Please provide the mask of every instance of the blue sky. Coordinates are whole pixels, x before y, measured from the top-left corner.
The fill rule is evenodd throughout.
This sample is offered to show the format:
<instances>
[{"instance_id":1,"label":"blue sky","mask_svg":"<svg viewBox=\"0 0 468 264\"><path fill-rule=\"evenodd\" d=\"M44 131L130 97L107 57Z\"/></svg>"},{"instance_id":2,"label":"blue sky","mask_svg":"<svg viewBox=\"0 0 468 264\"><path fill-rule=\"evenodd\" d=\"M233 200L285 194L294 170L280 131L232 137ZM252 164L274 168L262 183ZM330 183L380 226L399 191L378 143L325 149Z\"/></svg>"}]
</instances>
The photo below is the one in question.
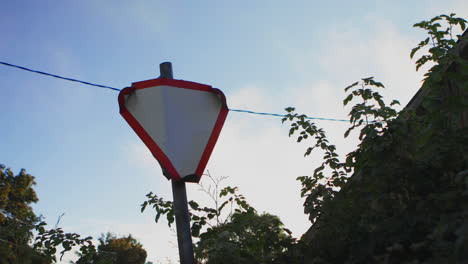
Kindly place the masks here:
<instances>
[{"instance_id":1,"label":"blue sky","mask_svg":"<svg viewBox=\"0 0 468 264\"><path fill-rule=\"evenodd\" d=\"M175 78L208 84L223 90L231 108L282 113L285 107L297 106L299 111L314 116L346 119L346 110L341 105L344 87L362 77L374 76L389 87L384 93L391 99L399 99L404 106L420 86L421 73L416 73L408 53L424 35L411 24L444 13L455 12L460 16L468 18L468 6L461 0L432 1L124 1L4 1L0 2L0 60L57 74L120 88L128 86L134 82L158 77L158 63L172 61ZM118 113L117 92L54 79L0 65L1 111L0 162L17 171L23 167L36 177L39 202L35 207L36 212L45 216L49 223L54 223L60 214L65 213L61 223L66 231L98 237L101 232L111 231L121 234L131 233L141 241L149 254L148 260L157 261L177 260L176 236L164 223L154 224L150 213L140 214L139 207L146 193L152 191L171 199L170 185L161 174L158 164ZM297 144L287 137L287 126L282 126L279 119L231 112L207 168L216 176L230 176L226 183L238 187L258 210L275 213L298 238L310 225L302 211L297 176L311 174L320 158L320 152L307 159L302 157L306 146ZM341 137L348 124L324 121L317 123L326 128L342 153L351 150L357 141L344 141ZM207 200L195 184L188 186L188 199Z\"/></svg>"}]
</instances>

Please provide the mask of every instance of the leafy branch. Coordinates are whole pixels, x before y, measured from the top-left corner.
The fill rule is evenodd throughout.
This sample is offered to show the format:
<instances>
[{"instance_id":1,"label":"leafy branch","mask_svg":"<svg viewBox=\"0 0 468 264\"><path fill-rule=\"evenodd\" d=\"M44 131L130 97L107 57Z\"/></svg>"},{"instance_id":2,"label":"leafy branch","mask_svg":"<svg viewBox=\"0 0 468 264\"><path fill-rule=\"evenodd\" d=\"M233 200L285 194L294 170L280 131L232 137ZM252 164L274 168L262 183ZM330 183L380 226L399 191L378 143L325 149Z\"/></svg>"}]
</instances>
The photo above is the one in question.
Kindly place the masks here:
<instances>
[{"instance_id":1,"label":"leafy branch","mask_svg":"<svg viewBox=\"0 0 468 264\"><path fill-rule=\"evenodd\" d=\"M433 123L438 123L443 124L448 127L452 127L463 119L463 112L468 107L468 103L463 95L466 94L466 89L468 82L468 61L460 55L460 50L454 47L458 43L465 42L465 47L468 40L466 36L458 35L454 36L454 31L457 27L463 31L466 27L467 22L464 18L455 17L455 12L448 15L443 15L437 16L427 21L423 21L415 24L414 27L420 28L428 32L429 37L420 43L410 53L411 59L422 48L428 46L428 53L421 56L416 62L416 70L429 61L435 63L425 75L424 89L429 87L430 93L423 104L425 111L432 113L429 115Z\"/></svg>"},{"instance_id":2,"label":"leafy branch","mask_svg":"<svg viewBox=\"0 0 468 264\"><path fill-rule=\"evenodd\" d=\"M318 128L316 124L307 119L307 115L298 115L293 107L286 108L287 113L282 120L283 123L287 121L291 122L291 127L288 133L290 137L298 132L297 142L307 139L314 139L315 143L305 151L304 156L309 156L315 148L319 148L324 152L322 164L314 170L313 176L301 176L297 178L301 183L301 197L307 197L304 203L305 213L309 214L310 221L314 222L316 218L320 215L323 206L334 197L334 196L345 183L347 178L347 174L350 170L345 163L340 162L338 152L337 154L335 145L330 144L325 132L322 128ZM331 171L331 175L325 175L326 168Z\"/></svg>"},{"instance_id":3,"label":"leafy branch","mask_svg":"<svg viewBox=\"0 0 468 264\"><path fill-rule=\"evenodd\" d=\"M364 78L359 81L352 84L345 88L345 92L350 92L346 97L342 103L346 106L355 98L359 98L362 102L355 104L352 108L349 114L352 126L345 132L344 136L348 137L349 133L356 128L363 126L359 138L361 140L365 137L373 137L377 135L381 135L385 127L385 123L393 119L397 116L397 111L390 106L401 104L397 100L393 100L388 107L384 101L382 96L371 88L384 88L383 84L374 80L372 76L368 78Z\"/></svg>"},{"instance_id":4,"label":"leafy branch","mask_svg":"<svg viewBox=\"0 0 468 264\"><path fill-rule=\"evenodd\" d=\"M63 256L67 251L71 251L73 246L80 246L80 255L90 258L96 253L96 249L92 242L92 237L88 236L89 237L81 238L80 234L72 233L66 233L60 228L56 228L47 230L43 227L47 224L45 222L41 222L35 226L35 227L39 234L35 237L34 249L40 252L44 255L51 261L56 262L56 258L55 255L57 251L57 247L61 245L63 249L60 253L60 259L61 261Z\"/></svg>"},{"instance_id":5,"label":"leafy branch","mask_svg":"<svg viewBox=\"0 0 468 264\"><path fill-rule=\"evenodd\" d=\"M214 201L215 209L207 206L201 206L196 202L192 200L188 202L191 221L192 225L191 228L192 236L199 237L202 228L206 226L211 227L222 225L231 220L233 214L247 212L255 212L254 208L250 206L243 195L238 193L238 188L228 186L218 191L220 180L211 179L214 181L215 185L214 189L204 189ZM161 215L165 215L169 226L173 224L175 220L173 205L173 201L168 201L151 192L146 195L147 199L141 205L141 212L144 212L148 206L152 206L155 211L156 211L155 222L159 221ZM230 211L226 213L227 215L224 220L220 218L227 207Z\"/></svg>"},{"instance_id":6,"label":"leafy branch","mask_svg":"<svg viewBox=\"0 0 468 264\"><path fill-rule=\"evenodd\" d=\"M448 53L453 47L461 36L457 35L455 39L453 36L453 30L454 26L460 26L461 30L465 30L467 21L463 18L455 17L456 13L452 13L449 15L443 15L437 16L427 21L422 21L412 26L426 30L429 36L418 44L417 47L413 48L410 54L411 59L422 47L431 46L428 50L429 54L422 55L416 62L416 70L417 70L426 63L431 61L436 63L440 63L441 59L445 59L449 57L454 58Z\"/></svg>"}]
</instances>

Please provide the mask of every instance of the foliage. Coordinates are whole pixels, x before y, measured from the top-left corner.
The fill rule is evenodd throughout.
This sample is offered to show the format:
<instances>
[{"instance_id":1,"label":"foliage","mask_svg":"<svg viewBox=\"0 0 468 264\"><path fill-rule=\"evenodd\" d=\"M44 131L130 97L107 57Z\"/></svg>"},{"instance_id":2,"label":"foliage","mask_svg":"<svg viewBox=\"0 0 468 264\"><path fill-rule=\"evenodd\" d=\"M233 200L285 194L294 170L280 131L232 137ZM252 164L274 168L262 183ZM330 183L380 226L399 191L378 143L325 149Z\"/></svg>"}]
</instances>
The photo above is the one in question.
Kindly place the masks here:
<instances>
[{"instance_id":1,"label":"foliage","mask_svg":"<svg viewBox=\"0 0 468 264\"><path fill-rule=\"evenodd\" d=\"M0 263L17 263L28 260L37 259L42 259L28 244L33 236L33 227L38 222L38 218L34 213L30 205L38 201L37 195L32 187L35 183L33 176L29 174L23 169L15 176L11 170L0 164Z\"/></svg>"},{"instance_id":2,"label":"foliage","mask_svg":"<svg viewBox=\"0 0 468 264\"><path fill-rule=\"evenodd\" d=\"M254 208L250 206L243 195L238 193L238 188L228 186L220 189L220 180L212 177L208 174L208 178L212 180L214 188L202 188L212 199L215 208L200 205L194 201L189 201L190 213L192 225L191 230L192 236L198 239L194 250L198 263L269 263L280 258L295 242L289 230L284 228L278 217L268 214L258 214ZM167 201L150 192L147 196L148 200L141 205L142 213L150 205L155 209L156 213L155 221L157 222L161 215L166 215L169 226L174 222L174 215L171 201Z\"/></svg>"},{"instance_id":3,"label":"foliage","mask_svg":"<svg viewBox=\"0 0 468 264\"><path fill-rule=\"evenodd\" d=\"M75 263L80 264L144 264L147 256L147 252L139 242L134 238L130 235L121 237L116 237L114 234L108 233L102 235L99 239L99 244L97 252L90 258L86 256L81 256L79 260Z\"/></svg>"},{"instance_id":4,"label":"foliage","mask_svg":"<svg viewBox=\"0 0 468 264\"><path fill-rule=\"evenodd\" d=\"M81 238L80 234L72 233L66 233L60 228L56 228L47 230L43 227L47 224L44 222L40 222L35 228L38 233L35 239L34 248L37 252L41 252L49 261L56 262L56 257L57 247L62 246L62 250L60 253L60 261L66 252L71 251L74 246L79 246L80 253L84 256L92 256L95 252L95 247L92 242L92 237L88 236L89 237Z\"/></svg>"},{"instance_id":5,"label":"foliage","mask_svg":"<svg viewBox=\"0 0 468 264\"><path fill-rule=\"evenodd\" d=\"M429 53L422 56L416 61L416 70L428 62L445 63L440 60L455 59L457 56L448 52L456 45L457 39L462 38L458 34L455 39L453 35L454 27L459 26L462 31L466 29L466 19L455 17L456 13L452 13L449 15L443 15L437 16L428 21L424 21L414 24L414 27L420 28L426 30L428 33L429 37L419 43L417 47L413 48L410 54L411 59L421 48L431 45L428 51ZM431 71L429 71L425 76L431 76ZM445 29L442 27L445 26Z\"/></svg>"},{"instance_id":6,"label":"foliage","mask_svg":"<svg viewBox=\"0 0 468 264\"><path fill-rule=\"evenodd\" d=\"M330 144L323 129L319 128L312 122L306 119L306 115L299 115L293 111L296 109L290 107L285 110L289 113L282 119L283 123L287 120L292 121L291 127L288 135L291 136L298 131L300 131L297 140L299 142L310 137L315 139L315 144L307 149L304 156L308 156L316 148L320 148L324 153L322 165L315 169L312 177L308 176L303 176L297 178L302 183L301 196L306 198L304 205L306 214L309 214L309 219L313 222L321 213L322 208L332 199L339 189L346 181L348 169L345 166L345 164L339 161L335 145ZM331 176L325 176L325 168L331 170Z\"/></svg>"},{"instance_id":7,"label":"foliage","mask_svg":"<svg viewBox=\"0 0 468 264\"><path fill-rule=\"evenodd\" d=\"M462 125L462 117L467 108L468 73L467 63L453 47L458 41L452 38L453 27L458 25L464 30L466 21L452 14L440 16L414 25L428 31L430 37L419 44L411 53L412 58L419 49L433 41L429 53L416 61L417 68L430 61L436 63L426 75L424 86L426 97L417 110L406 109L398 113L391 107L398 101L393 101L387 106L380 95L372 90L385 87L371 78L366 78L345 88L348 93L344 101L345 106L355 98L361 99L350 111L351 126L344 136L354 129L360 128L359 138L361 142L356 150L348 154L345 162L340 162L334 146L329 143L323 130L294 112L293 108L285 109L288 113L285 119L292 122L290 136L299 131L298 142L309 137L315 139L313 146L307 149L306 156L310 154L312 148L319 147L325 152L324 161L312 176L299 177L302 187L301 193L305 200L304 207L314 225L302 238L306 245L302 251L307 263L464 263L468 249L468 154L465 149L468 144L468 127ZM442 19L449 25L441 30Z\"/></svg>"},{"instance_id":8,"label":"foliage","mask_svg":"<svg viewBox=\"0 0 468 264\"><path fill-rule=\"evenodd\" d=\"M196 202L192 200L188 202L192 226L191 227L192 237L199 237L203 227L208 226L214 227L213 226L226 223L231 220L232 215L235 213L241 213L255 211L255 209L248 204L245 197L241 194L238 193L238 188L228 186L219 190L219 182L208 174L207 176L214 181L216 187L212 194L209 190L207 190L214 202L215 208L208 207L206 206L202 207ZM151 192L146 195L147 200L142 203L141 208L141 212L144 212L149 204L156 211L155 222L159 221L161 215L166 215L167 221L170 228L175 219L172 201L167 201L157 195ZM229 211L226 216L222 219L223 210L228 208Z\"/></svg>"},{"instance_id":9,"label":"foliage","mask_svg":"<svg viewBox=\"0 0 468 264\"><path fill-rule=\"evenodd\" d=\"M467 21L461 18L458 18L453 14L437 16L428 21L423 21L414 25L414 26L428 31L431 41L422 41L417 47L413 49L410 56L413 57L421 47L429 46L428 54L423 55L416 61L417 69L421 66L428 62L436 63L425 75L425 82L423 87L430 91L426 99L423 103L422 109L432 114L426 115L434 124L451 127L456 126L463 118L460 112L464 111L468 106L468 101L466 93L468 78L464 73L468 72L468 63L467 58L460 57L460 50L454 45L458 42L467 42L466 33L464 40L460 34L453 38L454 27L458 26L465 31Z\"/></svg>"},{"instance_id":10,"label":"foliage","mask_svg":"<svg viewBox=\"0 0 468 264\"><path fill-rule=\"evenodd\" d=\"M199 263L219 264L240 263L272 263L278 260L289 248L295 241L291 236L290 231L282 227L282 224L278 217L266 213L260 215L253 211L241 213L235 213L232 217L231 221L214 227L208 228L207 231L201 234L195 250Z\"/></svg>"},{"instance_id":11,"label":"foliage","mask_svg":"<svg viewBox=\"0 0 468 264\"><path fill-rule=\"evenodd\" d=\"M309 219L313 222L321 213L322 208L331 201L344 185L349 177L353 162L353 157L358 153L351 153L348 157L347 162L340 162L339 157L335 145L330 144L323 129L318 128L316 124L306 119L307 116L294 113L294 108L290 107L286 109L287 113L281 122L292 121L289 133L289 137L299 132L297 143L305 139L312 138L316 141L313 146L307 148L304 156L309 156L314 148L319 148L324 152L323 161L319 167L315 169L312 176L303 176L296 178L302 183L301 196L306 198L304 205L306 214L309 214ZM360 139L380 136L385 130L385 123L395 118L397 112L393 109L385 104L380 93L372 91L371 87L378 88L384 88L383 84L371 78L365 78L360 82L356 82L344 89L349 92L344 101L345 106L356 97L363 101L353 106L350 115L350 120L352 125L345 133L346 138L353 129L363 126L359 138ZM395 100L390 105L400 104ZM326 172L331 172L331 175L326 175Z\"/></svg>"},{"instance_id":12,"label":"foliage","mask_svg":"<svg viewBox=\"0 0 468 264\"><path fill-rule=\"evenodd\" d=\"M61 246L63 249L60 253L61 257L74 246L80 246L80 250L83 255L93 254L94 248L91 242L91 236L83 239L78 234L70 233L66 233L60 228L56 228L49 230L45 229L46 223L35 215L30 205L38 201L38 198L33 188L35 184L35 178L23 169L15 177L14 173L3 165L0 166L0 263L47 263L56 262L56 255L57 247Z\"/></svg>"}]
</instances>

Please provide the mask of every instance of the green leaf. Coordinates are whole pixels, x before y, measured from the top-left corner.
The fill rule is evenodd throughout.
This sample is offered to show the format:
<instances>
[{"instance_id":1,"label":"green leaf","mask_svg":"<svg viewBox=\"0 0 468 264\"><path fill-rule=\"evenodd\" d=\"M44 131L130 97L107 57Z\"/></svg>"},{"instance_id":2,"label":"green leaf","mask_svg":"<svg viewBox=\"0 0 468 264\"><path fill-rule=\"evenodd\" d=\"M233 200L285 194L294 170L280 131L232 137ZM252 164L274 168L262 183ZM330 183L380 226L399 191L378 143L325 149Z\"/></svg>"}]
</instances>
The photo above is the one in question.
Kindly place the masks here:
<instances>
[{"instance_id":1,"label":"green leaf","mask_svg":"<svg viewBox=\"0 0 468 264\"><path fill-rule=\"evenodd\" d=\"M161 214L162 213L158 212L155 217L155 223L157 223L161 215Z\"/></svg>"},{"instance_id":2,"label":"green leaf","mask_svg":"<svg viewBox=\"0 0 468 264\"><path fill-rule=\"evenodd\" d=\"M169 228L171 225L175 220L173 213L168 213L166 217L168 222Z\"/></svg>"},{"instance_id":3,"label":"green leaf","mask_svg":"<svg viewBox=\"0 0 468 264\"><path fill-rule=\"evenodd\" d=\"M346 105L353 99L353 94L350 94L343 100L343 104Z\"/></svg>"},{"instance_id":4,"label":"green leaf","mask_svg":"<svg viewBox=\"0 0 468 264\"><path fill-rule=\"evenodd\" d=\"M348 86L344 89L346 93L350 88L351 88L359 84L359 82L356 82Z\"/></svg>"},{"instance_id":5,"label":"green leaf","mask_svg":"<svg viewBox=\"0 0 468 264\"><path fill-rule=\"evenodd\" d=\"M141 213L143 213L148 203L146 200L141 206Z\"/></svg>"},{"instance_id":6,"label":"green leaf","mask_svg":"<svg viewBox=\"0 0 468 264\"><path fill-rule=\"evenodd\" d=\"M222 212L223 208L227 205L229 201L224 201L221 205L220 207L219 205L218 212L220 214Z\"/></svg>"},{"instance_id":7,"label":"green leaf","mask_svg":"<svg viewBox=\"0 0 468 264\"><path fill-rule=\"evenodd\" d=\"M286 110L285 111L289 113L293 112L294 110L295 112L295 108L293 107L288 107L284 109Z\"/></svg>"},{"instance_id":8,"label":"green leaf","mask_svg":"<svg viewBox=\"0 0 468 264\"><path fill-rule=\"evenodd\" d=\"M417 46L419 47L416 47L411 50L410 56L411 60L415 54L421 47L422 46Z\"/></svg>"},{"instance_id":9,"label":"green leaf","mask_svg":"<svg viewBox=\"0 0 468 264\"><path fill-rule=\"evenodd\" d=\"M310 155L312 151L314 148L313 147L309 147L306 151L304 155L305 156L306 156Z\"/></svg>"},{"instance_id":10,"label":"green leaf","mask_svg":"<svg viewBox=\"0 0 468 264\"><path fill-rule=\"evenodd\" d=\"M194 210L199 210L199 204L192 200L188 202L189 206Z\"/></svg>"},{"instance_id":11,"label":"green leaf","mask_svg":"<svg viewBox=\"0 0 468 264\"><path fill-rule=\"evenodd\" d=\"M349 136L349 134L351 131L351 129L349 129L345 131L344 136L345 138Z\"/></svg>"}]
</instances>

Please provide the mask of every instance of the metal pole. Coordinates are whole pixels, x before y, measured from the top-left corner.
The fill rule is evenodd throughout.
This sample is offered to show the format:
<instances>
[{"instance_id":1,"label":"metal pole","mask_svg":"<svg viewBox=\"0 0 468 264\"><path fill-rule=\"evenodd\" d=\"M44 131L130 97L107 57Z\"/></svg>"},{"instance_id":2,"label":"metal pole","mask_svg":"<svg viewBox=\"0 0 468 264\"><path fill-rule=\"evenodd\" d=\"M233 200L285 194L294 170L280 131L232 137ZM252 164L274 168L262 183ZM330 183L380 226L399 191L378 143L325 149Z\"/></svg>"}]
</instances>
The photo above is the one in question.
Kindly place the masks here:
<instances>
[{"instance_id":1,"label":"metal pole","mask_svg":"<svg viewBox=\"0 0 468 264\"><path fill-rule=\"evenodd\" d=\"M173 204L176 220L176 225L178 242L180 262L182 264L195 264L193 251L191 234L189 213L188 211L186 190L185 186L185 182L177 182L172 180L172 186L174 203Z\"/></svg>"},{"instance_id":2,"label":"metal pole","mask_svg":"<svg viewBox=\"0 0 468 264\"><path fill-rule=\"evenodd\" d=\"M190 223L190 219L189 215L185 182L181 181L177 182L177 181L172 180L173 202L173 207L175 215L176 221L176 226L178 242L180 262L182 264L195 264L194 257L191 234ZM173 78L172 66L170 62L165 62L160 64L160 78L174 79Z\"/></svg>"}]
</instances>

